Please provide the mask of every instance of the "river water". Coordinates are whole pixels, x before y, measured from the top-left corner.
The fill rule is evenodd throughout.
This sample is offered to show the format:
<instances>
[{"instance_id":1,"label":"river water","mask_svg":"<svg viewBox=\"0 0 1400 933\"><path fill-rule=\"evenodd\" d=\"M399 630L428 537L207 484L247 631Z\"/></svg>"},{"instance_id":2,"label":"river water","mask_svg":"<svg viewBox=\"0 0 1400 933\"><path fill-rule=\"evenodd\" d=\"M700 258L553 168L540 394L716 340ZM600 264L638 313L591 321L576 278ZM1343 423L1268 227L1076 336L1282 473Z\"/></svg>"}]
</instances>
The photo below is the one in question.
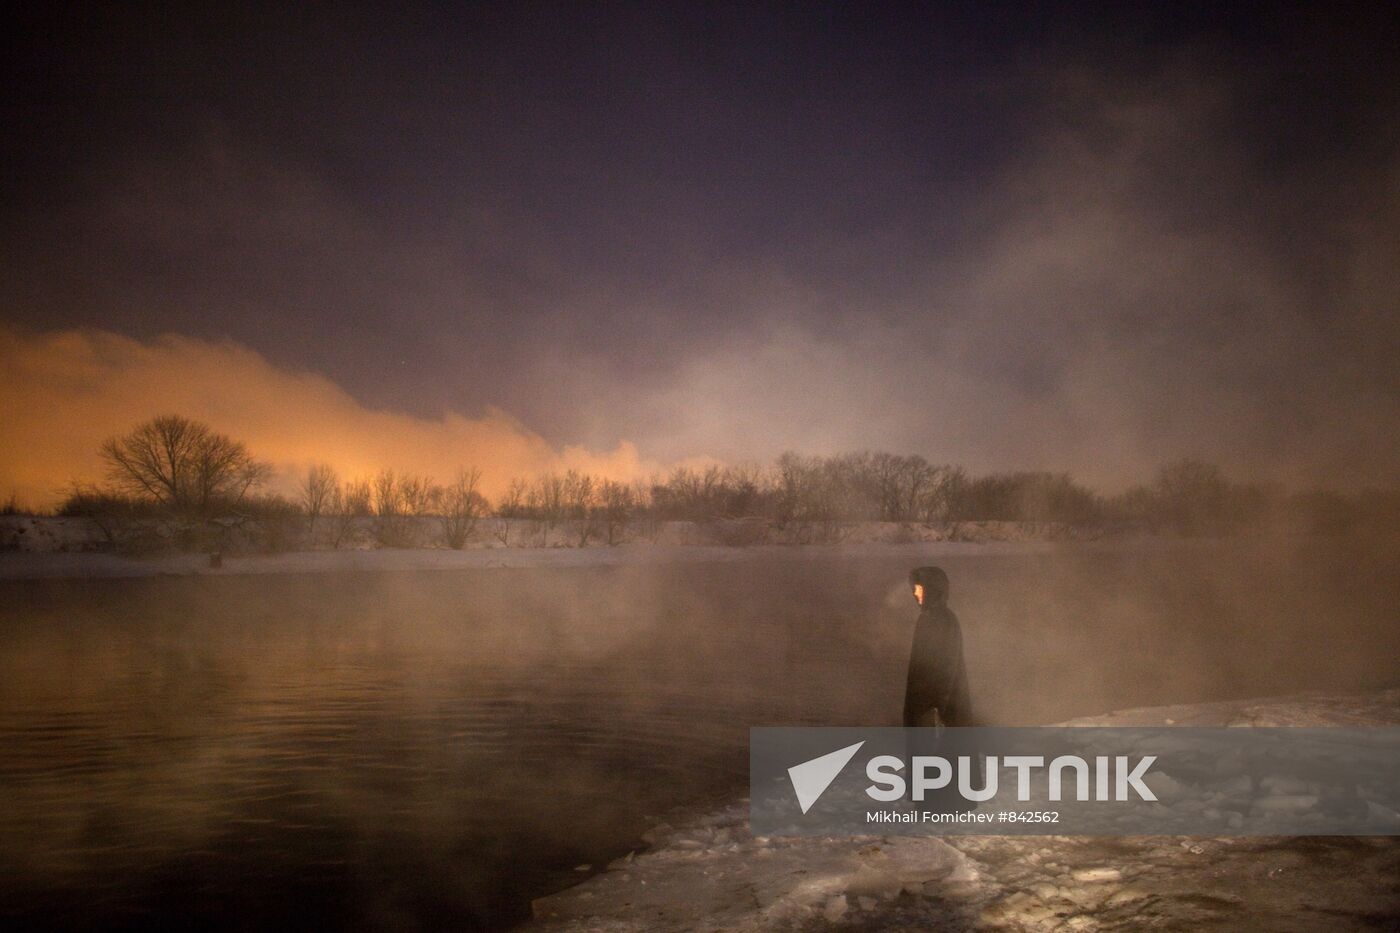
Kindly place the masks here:
<instances>
[{"instance_id":1,"label":"river water","mask_svg":"<svg viewBox=\"0 0 1400 933\"><path fill-rule=\"evenodd\" d=\"M266 928L296 923L327 929L504 928L528 915L530 897L563 887L637 845L647 828L677 811L744 794L750 725L897 723L914 610L903 585L909 554L812 552L757 552L743 559L549 568L0 582L0 915L37 929ZM1314 544L1274 547L1212 544L1135 549L1077 548L942 557L965 632L975 707L986 721L1027 725L1128 706L1323 690L1362 690L1400 680L1400 590L1391 556L1372 548Z\"/></svg>"}]
</instances>

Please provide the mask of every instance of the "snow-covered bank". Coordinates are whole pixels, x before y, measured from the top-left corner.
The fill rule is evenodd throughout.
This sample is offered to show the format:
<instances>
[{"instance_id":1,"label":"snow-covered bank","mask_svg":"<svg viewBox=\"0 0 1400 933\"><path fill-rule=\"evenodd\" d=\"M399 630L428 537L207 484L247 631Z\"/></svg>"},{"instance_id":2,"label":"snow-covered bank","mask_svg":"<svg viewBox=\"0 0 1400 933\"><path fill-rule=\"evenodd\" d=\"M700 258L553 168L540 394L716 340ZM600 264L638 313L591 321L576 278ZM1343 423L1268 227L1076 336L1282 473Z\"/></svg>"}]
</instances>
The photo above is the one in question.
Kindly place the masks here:
<instances>
[{"instance_id":1,"label":"snow-covered bank","mask_svg":"<svg viewBox=\"0 0 1400 933\"><path fill-rule=\"evenodd\" d=\"M1129 544L1100 542L998 541L979 543L944 541L897 544L871 542L805 546L759 545L753 547L633 545L578 548L553 547L545 548L400 549L300 551L265 555L223 556L216 568L207 554L176 554L136 557L99 552L0 552L0 580L106 577L143 577L167 575L230 575L284 573L374 572L507 567L557 567L677 561L742 561L759 555L799 560L821 554L856 557L863 555L907 556L918 561L953 554L1023 554L1045 552L1064 547L1095 548L1132 548L1172 547L1172 542L1142 538Z\"/></svg>"},{"instance_id":2,"label":"snow-covered bank","mask_svg":"<svg viewBox=\"0 0 1400 933\"><path fill-rule=\"evenodd\" d=\"M662 931L703 930L877 929L1131 930L1142 929L1321 930L1393 928L1400 920L1400 839L1387 837L1305 838L1052 837L974 837L754 838L748 831L746 801L688 822L680 828L659 827L652 849L613 862L604 873L564 892L536 900L530 930ZM1400 725L1400 689L1359 696L1318 695L1130 710L1072 721L1077 725L1321 726Z\"/></svg>"},{"instance_id":3,"label":"snow-covered bank","mask_svg":"<svg viewBox=\"0 0 1400 933\"><path fill-rule=\"evenodd\" d=\"M371 550L384 546L419 549L447 548L441 518L434 516L399 516L390 527L369 516L323 518L314 526L305 516L235 517L205 521L155 517L117 518L5 515L0 516L0 552L51 553L85 552L142 553L222 550L227 553L292 552L327 550ZM639 520L609 525L596 521L562 520L548 523L538 520L485 518L466 533L465 548L491 550L600 547L621 545L746 547L760 545L908 544L942 542L966 543L1095 540L1105 537L1103 529L1048 522L989 521L884 522L876 521L779 523L760 518L722 519L704 522Z\"/></svg>"}]
</instances>

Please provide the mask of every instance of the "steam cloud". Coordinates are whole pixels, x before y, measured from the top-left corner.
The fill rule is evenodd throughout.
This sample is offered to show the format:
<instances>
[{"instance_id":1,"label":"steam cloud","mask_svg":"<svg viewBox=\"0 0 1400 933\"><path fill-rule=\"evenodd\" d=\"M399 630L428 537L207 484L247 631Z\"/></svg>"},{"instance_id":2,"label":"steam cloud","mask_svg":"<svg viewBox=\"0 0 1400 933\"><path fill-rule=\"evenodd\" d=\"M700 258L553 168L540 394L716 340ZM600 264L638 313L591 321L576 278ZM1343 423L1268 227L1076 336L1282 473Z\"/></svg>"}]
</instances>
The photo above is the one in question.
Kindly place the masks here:
<instances>
[{"instance_id":1,"label":"steam cloud","mask_svg":"<svg viewBox=\"0 0 1400 933\"><path fill-rule=\"evenodd\" d=\"M47 505L61 496L68 481L101 479L97 448L102 440L158 413L177 413L205 421L249 445L255 455L279 468L278 486L289 490L301 469L313 462L330 463L345 477L366 476L385 466L447 479L463 465L482 468L484 492L495 495L510 478L545 470L574 468L626 480L653 470L627 442L601 454L573 446L559 450L502 411L491 409L476 419L450 412L437 420L368 409L324 377L280 369L244 346L171 336L143 342L108 332L87 330L28 335L0 329L0 365L12 383L0 397L0 489L13 489L24 503Z\"/></svg>"},{"instance_id":2,"label":"steam cloud","mask_svg":"<svg viewBox=\"0 0 1400 933\"><path fill-rule=\"evenodd\" d=\"M1063 469L1106 492L1118 491L1181 456L1216 461L1233 475L1299 485L1389 485L1400 462L1400 310L1400 175L1392 148L1355 146L1325 160L1274 158L1272 133L1250 129L1253 75L1198 50L1124 74L1081 63L1038 64L988 77L986 87L1017 100L1014 145L964 184L904 150L861 155L859 181L806 186L758 209L745 196L751 161L709 165L735 192L719 198L649 164L634 166L605 198L590 200L553 176L526 178L568 224L552 224L496 191L526 182L512 176L433 176L430 196L408 176L382 175L368 194L240 127L217 122L161 151L92 167L92 183L15 220L0 252L0 303L34 336L6 336L2 482L41 502L72 475L91 475L95 441L159 411L180 410L247 440L257 453L285 467L323 458L352 476L387 464L442 477L458 463L480 463L493 490L510 474L569 464L623 477L689 458L765 461L786 449L823 454L867 448L916 453L976 470ZM1390 122L1387 97L1352 115L1361 129ZM501 140L527 166L531 137ZM808 151L817 180L828 166Z\"/></svg>"}]
</instances>

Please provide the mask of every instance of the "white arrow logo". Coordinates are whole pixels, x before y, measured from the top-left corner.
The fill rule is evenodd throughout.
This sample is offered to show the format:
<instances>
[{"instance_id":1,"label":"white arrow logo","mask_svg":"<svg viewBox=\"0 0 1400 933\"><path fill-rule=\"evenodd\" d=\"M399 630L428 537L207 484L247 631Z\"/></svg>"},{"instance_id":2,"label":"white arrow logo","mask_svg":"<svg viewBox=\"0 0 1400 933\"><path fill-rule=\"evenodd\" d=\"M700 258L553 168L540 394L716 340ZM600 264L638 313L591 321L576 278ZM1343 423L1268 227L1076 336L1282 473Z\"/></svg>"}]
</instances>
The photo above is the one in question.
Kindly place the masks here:
<instances>
[{"instance_id":1,"label":"white arrow logo","mask_svg":"<svg viewBox=\"0 0 1400 933\"><path fill-rule=\"evenodd\" d=\"M807 761L789 768L788 773L803 814L810 809L840 773L865 742L861 741L855 744Z\"/></svg>"}]
</instances>

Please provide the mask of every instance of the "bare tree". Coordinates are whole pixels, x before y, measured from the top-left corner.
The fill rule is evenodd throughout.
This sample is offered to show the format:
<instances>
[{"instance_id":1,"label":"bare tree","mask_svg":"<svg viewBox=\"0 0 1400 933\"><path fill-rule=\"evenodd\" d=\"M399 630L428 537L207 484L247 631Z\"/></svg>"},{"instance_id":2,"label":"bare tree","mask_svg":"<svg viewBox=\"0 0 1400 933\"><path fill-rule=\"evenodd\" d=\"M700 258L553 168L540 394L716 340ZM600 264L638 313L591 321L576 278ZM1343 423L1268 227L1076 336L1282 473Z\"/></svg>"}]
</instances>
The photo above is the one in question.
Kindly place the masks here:
<instances>
[{"instance_id":1,"label":"bare tree","mask_svg":"<svg viewBox=\"0 0 1400 933\"><path fill-rule=\"evenodd\" d=\"M511 480L505 493L502 497L496 511L498 518L496 532L497 539L501 541L502 545L508 547L511 527L510 521L524 515L527 485L524 480L517 478Z\"/></svg>"},{"instance_id":2,"label":"bare tree","mask_svg":"<svg viewBox=\"0 0 1400 933\"><path fill-rule=\"evenodd\" d=\"M772 481L775 494L776 517L780 526L810 520L817 497L817 487L820 462L817 458L805 457L792 452L785 452L775 461Z\"/></svg>"},{"instance_id":3,"label":"bare tree","mask_svg":"<svg viewBox=\"0 0 1400 933\"><path fill-rule=\"evenodd\" d=\"M395 516L401 514L405 510L400 496L398 478L392 469L382 469L374 477L371 482L373 497L373 511L376 516Z\"/></svg>"},{"instance_id":4,"label":"bare tree","mask_svg":"<svg viewBox=\"0 0 1400 933\"><path fill-rule=\"evenodd\" d=\"M1187 535L1228 533L1260 519L1266 510L1269 497L1263 488L1249 484L1232 483L1217 465L1193 460L1181 460L1163 466L1146 494L1147 516L1152 526Z\"/></svg>"},{"instance_id":5,"label":"bare tree","mask_svg":"<svg viewBox=\"0 0 1400 933\"><path fill-rule=\"evenodd\" d=\"M442 489L439 498L440 515L446 542L454 549L461 549L470 537L479 519L490 506L478 490L481 474L478 468L459 470L453 482Z\"/></svg>"},{"instance_id":6,"label":"bare tree","mask_svg":"<svg viewBox=\"0 0 1400 933\"><path fill-rule=\"evenodd\" d=\"M867 480L869 484L869 496L875 503L879 520L888 522L904 520L901 511L901 496L899 486L900 462L902 458L886 452L871 454L868 464Z\"/></svg>"},{"instance_id":7,"label":"bare tree","mask_svg":"<svg viewBox=\"0 0 1400 933\"><path fill-rule=\"evenodd\" d=\"M722 515L731 518L741 518L754 516L760 511L764 494L764 469L757 463L741 463L726 468L721 485L723 496Z\"/></svg>"},{"instance_id":8,"label":"bare tree","mask_svg":"<svg viewBox=\"0 0 1400 933\"><path fill-rule=\"evenodd\" d=\"M579 547L584 547L596 531L596 486L593 476L572 470L568 470L563 478L561 486L561 498L568 517L574 520L579 534Z\"/></svg>"},{"instance_id":9,"label":"bare tree","mask_svg":"<svg viewBox=\"0 0 1400 933\"><path fill-rule=\"evenodd\" d=\"M300 503L309 520L309 533L314 538L317 519L324 513L331 504L333 495L339 484L338 478L333 468L325 464L315 464L309 468L300 490Z\"/></svg>"},{"instance_id":10,"label":"bare tree","mask_svg":"<svg viewBox=\"0 0 1400 933\"><path fill-rule=\"evenodd\" d=\"M336 486L331 495L327 513L332 517L331 532L331 545L338 549L348 540L357 520L372 514L372 493L370 481L361 479Z\"/></svg>"},{"instance_id":11,"label":"bare tree","mask_svg":"<svg viewBox=\"0 0 1400 933\"><path fill-rule=\"evenodd\" d=\"M540 477L533 495L537 497L539 514L546 524L546 529L550 529L563 518L565 507L565 499L564 478L554 473L549 473Z\"/></svg>"},{"instance_id":12,"label":"bare tree","mask_svg":"<svg viewBox=\"0 0 1400 933\"><path fill-rule=\"evenodd\" d=\"M611 480L604 479L599 488L600 510L605 527L608 546L612 546L620 542L633 515L636 505L636 500L633 490L630 486Z\"/></svg>"},{"instance_id":13,"label":"bare tree","mask_svg":"<svg viewBox=\"0 0 1400 933\"><path fill-rule=\"evenodd\" d=\"M99 451L110 479L119 490L131 496L197 514L207 514L215 508L235 508L251 489L265 482L271 472L270 466L254 459L244 445L193 420L173 415L154 418L124 435L106 440Z\"/></svg>"},{"instance_id":14,"label":"bare tree","mask_svg":"<svg viewBox=\"0 0 1400 933\"><path fill-rule=\"evenodd\" d=\"M511 480L506 491L503 495L497 508L497 514L502 517L509 518L521 517L527 490L527 485L524 480L517 478Z\"/></svg>"},{"instance_id":15,"label":"bare tree","mask_svg":"<svg viewBox=\"0 0 1400 933\"><path fill-rule=\"evenodd\" d=\"M431 477L411 474L401 474L399 478L399 497L405 513L410 516L422 516L430 514L438 507L443 490L434 484Z\"/></svg>"},{"instance_id":16,"label":"bare tree","mask_svg":"<svg viewBox=\"0 0 1400 933\"><path fill-rule=\"evenodd\" d=\"M656 490L662 488L660 477L653 474L648 480L635 480L632 486L632 494L637 518L638 532L645 539L653 543L659 539L664 523L655 494Z\"/></svg>"},{"instance_id":17,"label":"bare tree","mask_svg":"<svg viewBox=\"0 0 1400 933\"><path fill-rule=\"evenodd\" d=\"M921 507L925 502L929 487L932 483L934 478L932 469L923 457L915 455L900 458L899 481L899 488L901 500L900 509L904 521L927 516L921 516Z\"/></svg>"},{"instance_id":18,"label":"bare tree","mask_svg":"<svg viewBox=\"0 0 1400 933\"><path fill-rule=\"evenodd\" d=\"M407 518L408 508L399 479L392 469L383 469L372 479L372 504L374 520L372 526L374 537L382 547L402 547L408 543L410 524Z\"/></svg>"},{"instance_id":19,"label":"bare tree","mask_svg":"<svg viewBox=\"0 0 1400 933\"><path fill-rule=\"evenodd\" d=\"M373 521L372 526L375 537L381 545L388 547L407 547L415 541L415 518L432 514L437 507L442 493L440 488L434 485L431 478L412 474L396 474L392 469L383 469L372 480Z\"/></svg>"},{"instance_id":20,"label":"bare tree","mask_svg":"<svg viewBox=\"0 0 1400 933\"><path fill-rule=\"evenodd\" d=\"M549 531L563 518L565 510L564 497L564 478L553 472L539 475L526 492L524 509L533 521L534 531L539 538L541 545L547 543Z\"/></svg>"}]
</instances>

